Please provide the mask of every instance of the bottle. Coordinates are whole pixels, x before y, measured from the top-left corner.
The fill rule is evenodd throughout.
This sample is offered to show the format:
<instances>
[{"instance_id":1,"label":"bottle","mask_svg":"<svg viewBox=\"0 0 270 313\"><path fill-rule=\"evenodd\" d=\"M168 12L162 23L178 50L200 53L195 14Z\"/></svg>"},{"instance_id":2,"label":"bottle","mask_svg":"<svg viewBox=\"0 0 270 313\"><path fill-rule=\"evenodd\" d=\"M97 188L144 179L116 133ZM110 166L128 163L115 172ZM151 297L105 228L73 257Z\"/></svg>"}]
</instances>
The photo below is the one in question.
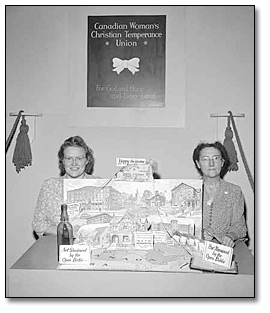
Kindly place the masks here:
<instances>
[{"instance_id":1,"label":"bottle","mask_svg":"<svg viewBox=\"0 0 270 313\"><path fill-rule=\"evenodd\" d=\"M69 223L69 219L67 211L67 206L66 204L62 204L61 207L61 213L60 222L57 227L57 248L58 262L59 260L59 249L60 245L72 245L73 243L73 228L71 224Z\"/></svg>"}]
</instances>

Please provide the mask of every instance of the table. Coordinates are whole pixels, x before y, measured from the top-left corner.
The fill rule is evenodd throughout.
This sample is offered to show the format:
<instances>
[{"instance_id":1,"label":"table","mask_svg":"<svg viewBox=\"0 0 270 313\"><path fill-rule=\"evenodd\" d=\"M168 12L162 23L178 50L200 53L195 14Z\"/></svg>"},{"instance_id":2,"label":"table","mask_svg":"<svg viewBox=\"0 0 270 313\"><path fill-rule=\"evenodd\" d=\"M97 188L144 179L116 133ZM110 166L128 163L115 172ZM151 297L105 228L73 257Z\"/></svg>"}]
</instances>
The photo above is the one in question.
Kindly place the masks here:
<instances>
[{"instance_id":1,"label":"table","mask_svg":"<svg viewBox=\"0 0 270 313\"><path fill-rule=\"evenodd\" d=\"M126 297L254 297L254 287L255 283L254 278L254 259L247 247L243 242L238 242L234 250L235 256L235 260L238 264L238 274L196 273L145 272L115 271L101 271L57 270L58 263L57 260L56 236L43 236L34 243L15 263L10 269L9 293L9 297Z\"/></svg>"}]
</instances>

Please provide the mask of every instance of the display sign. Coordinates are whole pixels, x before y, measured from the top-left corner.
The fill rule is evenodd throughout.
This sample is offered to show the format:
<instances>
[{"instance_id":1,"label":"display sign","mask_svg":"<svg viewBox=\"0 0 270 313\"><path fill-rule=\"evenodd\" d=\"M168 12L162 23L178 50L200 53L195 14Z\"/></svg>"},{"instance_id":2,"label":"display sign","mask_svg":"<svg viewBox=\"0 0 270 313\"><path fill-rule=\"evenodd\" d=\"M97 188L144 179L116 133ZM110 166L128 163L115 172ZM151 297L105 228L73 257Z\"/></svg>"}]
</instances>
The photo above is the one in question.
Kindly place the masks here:
<instances>
[{"instance_id":1,"label":"display sign","mask_svg":"<svg viewBox=\"0 0 270 313\"><path fill-rule=\"evenodd\" d=\"M222 266L229 268L231 267L233 251L233 248L227 246L214 243L213 242L205 241L205 250L203 255L203 259Z\"/></svg>"},{"instance_id":2,"label":"display sign","mask_svg":"<svg viewBox=\"0 0 270 313\"><path fill-rule=\"evenodd\" d=\"M67 125L73 127L112 127L123 128L141 127L184 128L186 113L186 85L187 79L186 72L186 7L178 6L176 10L174 6L136 6L132 8L128 6L101 6L77 6L76 9L70 8L67 17L67 26L69 30L67 36L68 80ZM145 34L149 33L162 34L161 38L129 38L125 39L126 31L129 37L131 33ZM119 43L126 40L137 43L137 46L116 46L116 39ZM115 38L109 37L116 33L120 33L123 37ZM127 25L127 29L123 29L122 25ZM159 28L154 29L155 23Z\"/></svg>"},{"instance_id":3,"label":"display sign","mask_svg":"<svg viewBox=\"0 0 270 313\"><path fill-rule=\"evenodd\" d=\"M150 107L159 108L165 106L165 58L166 36L166 15L117 15L115 16L88 16L88 39L87 90L87 107Z\"/></svg>"},{"instance_id":4,"label":"display sign","mask_svg":"<svg viewBox=\"0 0 270 313\"><path fill-rule=\"evenodd\" d=\"M154 241L154 243L160 243L158 242L166 243L166 239L167 235L165 231L153 231ZM167 238L167 242L168 244L168 240Z\"/></svg>"},{"instance_id":5,"label":"display sign","mask_svg":"<svg viewBox=\"0 0 270 313\"><path fill-rule=\"evenodd\" d=\"M59 250L59 263L62 264L71 264L78 265L89 264L90 262L90 249L88 245L85 245L82 244L78 245L60 245Z\"/></svg>"},{"instance_id":6,"label":"display sign","mask_svg":"<svg viewBox=\"0 0 270 313\"><path fill-rule=\"evenodd\" d=\"M142 165L146 164L147 160L146 159L130 158L116 158L116 166L118 167L122 167L128 165Z\"/></svg>"},{"instance_id":7,"label":"display sign","mask_svg":"<svg viewBox=\"0 0 270 313\"><path fill-rule=\"evenodd\" d=\"M115 177L116 176L115 180L119 181L140 182L153 182L153 173L152 166L155 166L154 165L153 161L144 159L132 158L117 158L116 163L117 166L122 168L116 173Z\"/></svg>"},{"instance_id":8,"label":"display sign","mask_svg":"<svg viewBox=\"0 0 270 313\"><path fill-rule=\"evenodd\" d=\"M155 179L151 181L138 181L144 178L143 172L138 170L137 165L127 165L133 168L124 173L122 179L115 178L111 179L64 179L64 201L68 207L69 220L73 227L73 232L76 244L84 244L89 246L91 250L91 262L84 269L107 270L162 271L177 271L188 270L182 268L194 254L202 256L195 238L200 238L202 226L202 180L170 179ZM176 234L186 238L185 243L181 244L172 238ZM68 267L62 264L62 268Z\"/></svg>"},{"instance_id":9,"label":"display sign","mask_svg":"<svg viewBox=\"0 0 270 313\"><path fill-rule=\"evenodd\" d=\"M135 232L135 249L141 250L139 249L146 250L153 250L153 235L152 233L140 232Z\"/></svg>"}]
</instances>

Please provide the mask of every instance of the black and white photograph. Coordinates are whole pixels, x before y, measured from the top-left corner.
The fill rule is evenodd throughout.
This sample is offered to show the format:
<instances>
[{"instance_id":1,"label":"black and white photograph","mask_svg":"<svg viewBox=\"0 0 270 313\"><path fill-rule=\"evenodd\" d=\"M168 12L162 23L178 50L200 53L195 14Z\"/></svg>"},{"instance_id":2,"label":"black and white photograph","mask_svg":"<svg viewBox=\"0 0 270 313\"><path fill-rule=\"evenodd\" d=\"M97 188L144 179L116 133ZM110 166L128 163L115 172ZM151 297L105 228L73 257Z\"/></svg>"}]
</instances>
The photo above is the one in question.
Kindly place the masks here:
<instances>
[{"instance_id":1,"label":"black and white photograph","mask_svg":"<svg viewBox=\"0 0 270 313\"><path fill-rule=\"evenodd\" d=\"M255 29L256 5L5 5L5 259L5 298L9 300L19 298L41 298L180 299L184 298L209 299L255 299L257 295L255 265L257 258L256 234L255 167L255 99Z\"/></svg>"}]
</instances>

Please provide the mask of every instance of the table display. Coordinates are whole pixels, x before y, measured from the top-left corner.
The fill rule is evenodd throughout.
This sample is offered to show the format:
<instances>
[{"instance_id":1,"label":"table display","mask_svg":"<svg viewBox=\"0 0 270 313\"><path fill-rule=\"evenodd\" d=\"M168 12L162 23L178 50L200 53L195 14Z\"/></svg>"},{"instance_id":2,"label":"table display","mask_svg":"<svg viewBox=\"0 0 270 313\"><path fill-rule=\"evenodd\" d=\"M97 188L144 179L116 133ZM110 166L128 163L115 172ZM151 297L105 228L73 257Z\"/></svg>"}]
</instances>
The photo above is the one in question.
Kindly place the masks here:
<instances>
[{"instance_id":1,"label":"table display","mask_svg":"<svg viewBox=\"0 0 270 313\"><path fill-rule=\"evenodd\" d=\"M57 229L57 235L43 236L10 268L9 297L254 297L254 264L253 257L243 241L237 241L234 249L223 245L202 239L202 180L172 179L153 179L150 163L140 164L143 160L128 159L129 164L125 165L113 179L64 179L64 203L62 207L61 220ZM63 240L68 237L71 241Z\"/></svg>"},{"instance_id":2,"label":"table display","mask_svg":"<svg viewBox=\"0 0 270 313\"><path fill-rule=\"evenodd\" d=\"M234 249L235 260L238 265L238 274L226 274L203 272L202 271L177 273L173 272L138 272L124 270L120 271L82 270L58 270L57 251L57 243L56 236L43 236L26 251L10 269L9 293L9 297L254 297L254 259L244 242L238 242Z\"/></svg>"}]
</instances>

